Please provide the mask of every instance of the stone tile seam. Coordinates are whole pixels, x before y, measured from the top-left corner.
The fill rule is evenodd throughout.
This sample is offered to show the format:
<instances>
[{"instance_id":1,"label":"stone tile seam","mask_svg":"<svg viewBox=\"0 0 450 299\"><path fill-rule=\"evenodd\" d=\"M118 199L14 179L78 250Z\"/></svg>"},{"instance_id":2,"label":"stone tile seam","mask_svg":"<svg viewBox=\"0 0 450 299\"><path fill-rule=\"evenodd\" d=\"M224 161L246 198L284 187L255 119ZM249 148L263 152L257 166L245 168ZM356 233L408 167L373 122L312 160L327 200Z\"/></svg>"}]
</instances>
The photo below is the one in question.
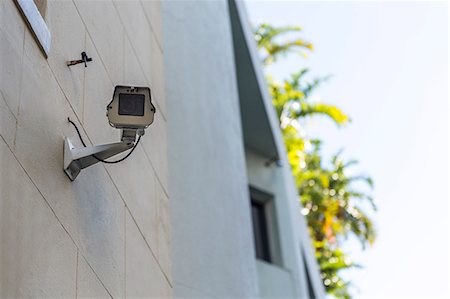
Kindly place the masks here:
<instances>
[{"instance_id":1,"label":"stone tile seam","mask_svg":"<svg viewBox=\"0 0 450 299\"><path fill-rule=\"evenodd\" d=\"M20 107L20 95L22 88L22 73L20 74L19 89L19 96L18 94L19 99L17 112L15 114L13 111L6 100L2 91L0 90L2 93L1 95L8 109L12 114L16 120L17 120ZM23 60L25 45L25 30L24 28L23 33L22 43L21 64L20 66L22 69L23 65ZM4 35L7 40L12 47L12 42L8 36L8 34L2 29L4 28L0 28L0 30ZM17 118L16 116L17 113Z\"/></svg>"},{"instance_id":2,"label":"stone tile seam","mask_svg":"<svg viewBox=\"0 0 450 299\"><path fill-rule=\"evenodd\" d=\"M20 115L20 102L22 90L23 65L24 61L25 47L25 33L26 27L24 26L22 42L21 64L20 66L21 68L20 78L19 85L18 104L17 113L17 117L14 113L6 100L6 99L1 89L0 91L0 95L2 98L6 106L15 119L15 128L13 138L13 146L15 147L16 145L17 131L19 115ZM2 28L0 28L0 32L1 31L5 34L5 38L11 43L11 40Z\"/></svg>"},{"instance_id":3,"label":"stone tile seam","mask_svg":"<svg viewBox=\"0 0 450 299\"><path fill-rule=\"evenodd\" d=\"M130 37L127 31L121 16L120 15L116 6L115 1L111 1L114 7L119 18L121 24L123 28L123 30L128 41L131 46L133 53L134 54L136 59L138 59L139 64L139 68L140 68L145 78L147 83L151 84L151 81L147 76L143 68L143 64L139 61L139 57L133 44L130 39ZM167 121L166 117L162 111L161 107L160 106L157 101L155 101L156 105L157 105L158 109L165 121ZM149 25L152 32L154 36L156 35L155 34L151 26L152 25ZM144 15L146 16L147 22L148 23L149 22L146 14L144 9ZM162 57L163 53L161 49L159 49L161 54ZM155 37L155 40L158 45L158 42ZM124 57L125 55L125 50L124 52ZM124 39L124 43L125 45L125 41ZM123 58L124 60L125 62L125 58ZM140 0L139 3L141 3ZM165 88L165 86L162 87ZM87 26L86 29L87 31ZM164 100L166 99L161 99Z\"/></svg>"},{"instance_id":4,"label":"stone tile seam","mask_svg":"<svg viewBox=\"0 0 450 299\"><path fill-rule=\"evenodd\" d=\"M150 251L154 259L158 265L160 272L162 273L170 287L173 288L173 287L172 283L162 267L162 266L159 261L159 260L152 250L150 245L145 237L133 215L130 210L126 207L131 217L146 245Z\"/></svg>"},{"instance_id":5,"label":"stone tile seam","mask_svg":"<svg viewBox=\"0 0 450 299\"><path fill-rule=\"evenodd\" d=\"M63 229L75 247L75 248L81 255L85 261L91 269L96 277L111 297L112 299L113 297L102 281L83 254L81 252L77 244L74 239L60 220L59 218L50 204L29 174L10 147L7 143L5 139L0 134L0 137L8 148L11 153L20 167L24 172L30 181L36 189L56 219L59 224Z\"/></svg>"},{"instance_id":6,"label":"stone tile seam","mask_svg":"<svg viewBox=\"0 0 450 299\"><path fill-rule=\"evenodd\" d=\"M142 1L139 1L140 4L142 8L148 24L149 24L152 32L155 37L155 41L156 41L159 48L162 54L164 52L163 50L162 41L160 41L158 40L158 36L155 30L152 25L150 20L150 16L148 16L146 11L143 5ZM162 8L159 12L162 17ZM155 0L150 0L153 1ZM162 27L162 22L161 24ZM159 1L161 0L157 0ZM161 8L163 7L159 7ZM162 21L162 19L160 20Z\"/></svg>"},{"instance_id":7,"label":"stone tile seam","mask_svg":"<svg viewBox=\"0 0 450 299\"><path fill-rule=\"evenodd\" d=\"M161 187L163 191L166 196L166 198L170 198L168 194L168 190L166 190L166 188L159 177L159 176L155 168L152 163L148 154L147 151L143 145L141 145L141 147L143 150L145 155L150 162L151 168L152 166L153 172L154 172L159 184Z\"/></svg>"},{"instance_id":8,"label":"stone tile seam","mask_svg":"<svg viewBox=\"0 0 450 299\"><path fill-rule=\"evenodd\" d=\"M94 48L100 59L100 61L112 85L114 86L114 82L111 77L107 67L103 60L102 55L101 57L100 52L94 42L94 40L91 35L85 22L74 0L72 0L72 2L74 5L79 17L83 24L86 34L87 34L85 40L85 48L87 44L87 37L89 37L90 41L91 41Z\"/></svg>"},{"instance_id":9,"label":"stone tile seam","mask_svg":"<svg viewBox=\"0 0 450 299\"><path fill-rule=\"evenodd\" d=\"M67 95L59 81L55 73L48 60L49 59L45 59L45 62L49 68L59 88L63 94L66 100L70 106L75 115L76 115L79 122L82 123L78 117L75 109L72 105ZM25 51L26 36L25 27L24 32L23 42L21 66L23 68L24 58L25 56L29 58L32 58L27 55ZM17 116L16 120L18 121L18 117L19 119L21 104L20 106L21 100L21 92L20 92L19 97ZM21 91L23 86L22 85L23 70L22 68L21 73L19 85L20 90ZM86 36L87 28L83 21L83 23L85 28L85 36L84 47L86 47ZM83 114L84 112L84 92L83 92L82 100L83 110ZM85 72L84 70L83 79L83 91L84 91ZM14 145L15 143L15 137L17 136L14 136ZM83 115L81 115L82 120L83 119ZM9 106L7 107L11 110ZM77 9L78 15L79 13ZM81 20L81 15L80 18Z\"/></svg>"},{"instance_id":10,"label":"stone tile seam","mask_svg":"<svg viewBox=\"0 0 450 299\"><path fill-rule=\"evenodd\" d=\"M76 268L75 285L75 298L78 298L78 274L79 268L78 270L79 266L79 252L78 247L76 253L77 253L76 258Z\"/></svg>"},{"instance_id":11,"label":"stone tile seam","mask_svg":"<svg viewBox=\"0 0 450 299\"><path fill-rule=\"evenodd\" d=\"M125 35L125 37L128 41L132 49L133 53L132 53L138 61L139 63L139 69L141 70L142 74L144 77L147 84L151 85L151 81L147 76L143 68L143 64L140 62L136 51L125 28L122 23ZM165 122L166 121L167 123L167 119L163 111L159 102L160 101L154 100L154 102L156 105L158 109L157 109L162 116ZM124 47L126 42L124 38ZM154 96L154 92L152 95L152 99ZM165 99L161 99L161 101L165 101ZM124 55L125 55L125 49L124 51ZM124 56L124 61L125 61L125 57ZM163 55L162 52L161 55ZM165 86L162 87L165 88Z\"/></svg>"},{"instance_id":12,"label":"stone tile seam","mask_svg":"<svg viewBox=\"0 0 450 299\"><path fill-rule=\"evenodd\" d=\"M74 5L79 17L83 24L87 35L91 41L98 56L99 57L103 67L106 71L108 78L113 86L115 85L101 55L100 56L100 52L94 42L94 40L91 35L85 22L74 0L71 1ZM113 2L113 5L115 9L117 15L118 15L121 22L123 32L127 37L129 41L129 37L126 31L122 21ZM144 71L144 76L148 84L150 82ZM157 101L155 101L156 104L160 112L162 111ZM166 122L166 117L162 112L161 114ZM133 50L134 52L134 48L131 42L130 41L130 45L131 45ZM85 40L87 43L87 38ZM86 46L88 44L85 44L85 48ZM141 71L142 69L142 65L141 67ZM136 53L135 56L137 57Z\"/></svg>"},{"instance_id":13,"label":"stone tile seam","mask_svg":"<svg viewBox=\"0 0 450 299\"><path fill-rule=\"evenodd\" d=\"M78 116L78 115L75 108L70 101L67 94L66 93L63 88L50 64L46 58L46 63L53 77L64 97L69 106L80 124L82 124L83 115L84 111L83 111L81 116ZM83 94L82 98L83 102L83 107L84 105L84 85L83 88ZM84 74L83 76L83 85L84 83ZM31 58L27 56L29 55L26 56L29 58ZM81 117L81 121L80 119Z\"/></svg>"},{"instance_id":14,"label":"stone tile seam","mask_svg":"<svg viewBox=\"0 0 450 299\"><path fill-rule=\"evenodd\" d=\"M111 298L114 298L108 289L104 284L103 282L98 275L89 262L85 256L80 252L80 254L83 259L92 271L102 286L106 291Z\"/></svg>"},{"instance_id":15,"label":"stone tile seam","mask_svg":"<svg viewBox=\"0 0 450 299\"><path fill-rule=\"evenodd\" d=\"M75 109L72 105L67 95L59 81L55 73L48 60L49 59L45 59L45 63L48 67L53 77L64 97L78 121L81 124L80 118L77 114L76 110ZM20 86L20 90L22 90L23 65L23 61L25 56L30 59L29 55L26 54L25 49L25 31L24 34L23 51L22 60L22 64L21 77L19 85ZM19 99L19 103L17 119L19 118L20 112L21 94L20 92ZM84 93L85 92L83 92L82 102L84 107ZM84 79L85 76L83 74L83 91L84 91ZM83 46L86 46L86 35L85 38L85 45ZM85 26L85 35L87 30ZM81 115L81 118L83 118L83 115Z\"/></svg>"},{"instance_id":16,"label":"stone tile seam","mask_svg":"<svg viewBox=\"0 0 450 299\"><path fill-rule=\"evenodd\" d=\"M3 94L3 92L0 88L0 97L2 101L6 106L8 110L15 120L17 125L17 117L16 117L11 109L8 104ZM20 99L20 96L19 97Z\"/></svg>"},{"instance_id":17,"label":"stone tile seam","mask_svg":"<svg viewBox=\"0 0 450 299\"><path fill-rule=\"evenodd\" d=\"M149 250L152 256L156 262L159 268L159 269L164 276L170 286L172 287L172 284L167 276L158 259L151 247L148 243L146 238L136 220L133 214L129 208L125 200L125 199L117 186L108 170L106 169L107 174L110 178L110 179L118 193L123 202L125 206L125 210L129 213L140 234ZM125 217L125 221L126 223L126 219ZM125 235L126 237L126 232Z\"/></svg>"}]
</instances>

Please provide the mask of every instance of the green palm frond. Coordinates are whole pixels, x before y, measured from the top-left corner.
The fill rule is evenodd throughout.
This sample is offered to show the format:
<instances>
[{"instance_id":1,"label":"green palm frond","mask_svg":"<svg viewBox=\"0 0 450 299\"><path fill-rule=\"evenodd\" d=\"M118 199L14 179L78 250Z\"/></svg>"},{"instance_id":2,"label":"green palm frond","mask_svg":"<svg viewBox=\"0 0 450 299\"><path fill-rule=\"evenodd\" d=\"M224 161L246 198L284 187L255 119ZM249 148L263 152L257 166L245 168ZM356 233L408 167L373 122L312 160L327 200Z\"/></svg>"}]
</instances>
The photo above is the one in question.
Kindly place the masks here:
<instances>
[{"instance_id":1,"label":"green palm frond","mask_svg":"<svg viewBox=\"0 0 450 299\"><path fill-rule=\"evenodd\" d=\"M285 55L290 52L297 51L301 49L312 51L314 47L311 43L301 38L295 37L289 40L277 41L281 37L291 33L298 33L303 30L300 26L292 26L274 27L268 24L259 24L254 31L254 35L258 48L263 51L265 56L262 61L266 65L270 64L276 61L280 55ZM304 52L299 52L304 55Z\"/></svg>"},{"instance_id":2,"label":"green palm frond","mask_svg":"<svg viewBox=\"0 0 450 299\"><path fill-rule=\"evenodd\" d=\"M300 105L300 110L296 113L294 115L295 118L300 118L308 116L325 115L335 122L335 124L339 126L344 125L350 122L350 118L345 114L343 113L341 109L333 105L326 104L322 103L312 103L302 102Z\"/></svg>"},{"instance_id":3,"label":"green palm frond","mask_svg":"<svg viewBox=\"0 0 450 299\"><path fill-rule=\"evenodd\" d=\"M376 211L376 206L370 193L373 189L373 180L367 175L348 175L350 168L358 163L356 160L343 160L341 151L331 157L329 163L324 162L321 148L322 140L305 137L302 119L322 115L330 119L339 127L350 123L350 117L337 106L312 100L312 95L322 83L328 80L330 76L310 78L308 68L302 68L283 80L277 82L273 77L267 76L269 92L279 120L288 158L303 209L313 243L323 282L327 293L337 298L350 298L350 282L343 279L340 270L358 267L342 249L341 244L350 236L356 237L364 247L373 243L376 237L376 231L370 218L361 207L367 207L364 203L369 202L372 209ZM268 24L259 24L255 30L255 39L262 56L263 64L267 66L288 53L302 50L313 51L313 45L298 36L303 28L296 26L275 27ZM365 188L365 184L370 188Z\"/></svg>"}]
</instances>

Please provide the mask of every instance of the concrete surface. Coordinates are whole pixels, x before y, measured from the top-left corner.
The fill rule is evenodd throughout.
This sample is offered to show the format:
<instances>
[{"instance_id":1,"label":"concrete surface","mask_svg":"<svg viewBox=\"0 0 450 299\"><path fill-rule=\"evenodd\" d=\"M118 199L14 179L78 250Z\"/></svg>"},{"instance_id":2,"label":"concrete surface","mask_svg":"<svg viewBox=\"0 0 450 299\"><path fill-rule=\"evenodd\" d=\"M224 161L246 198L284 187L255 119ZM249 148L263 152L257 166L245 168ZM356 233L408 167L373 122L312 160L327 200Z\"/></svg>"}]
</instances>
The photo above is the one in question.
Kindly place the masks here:
<instances>
[{"instance_id":1,"label":"concrete surface","mask_svg":"<svg viewBox=\"0 0 450 299\"><path fill-rule=\"evenodd\" d=\"M163 20L164 54L166 69L166 92L168 116L169 174L171 203L174 297L215 298L247 298L257 296L256 263L254 256L245 161L234 62L231 31L227 1L173 2L163 2Z\"/></svg>"},{"instance_id":2,"label":"concrete surface","mask_svg":"<svg viewBox=\"0 0 450 299\"><path fill-rule=\"evenodd\" d=\"M0 264L0 297L79 297L170 296L172 291L170 262L170 220L168 211L166 121L164 109L165 105L164 74L160 3L109 1L48 1L45 19L52 36L52 45L48 59L44 57L12 0L1 0L0 5ZM149 85L154 93L154 101L158 109L154 125L146 133L134 154L118 165L98 164L84 170L73 183L63 173L63 138L70 137L80 146L75 130L67 121L67 116L77 123L87 144L115 142L119 140L119 131L109 127L105 113L115 84ZM82 50L94 59L86 68L82 65L67 67L66 60L79 59Z\"/></svg>"}]
</instances>

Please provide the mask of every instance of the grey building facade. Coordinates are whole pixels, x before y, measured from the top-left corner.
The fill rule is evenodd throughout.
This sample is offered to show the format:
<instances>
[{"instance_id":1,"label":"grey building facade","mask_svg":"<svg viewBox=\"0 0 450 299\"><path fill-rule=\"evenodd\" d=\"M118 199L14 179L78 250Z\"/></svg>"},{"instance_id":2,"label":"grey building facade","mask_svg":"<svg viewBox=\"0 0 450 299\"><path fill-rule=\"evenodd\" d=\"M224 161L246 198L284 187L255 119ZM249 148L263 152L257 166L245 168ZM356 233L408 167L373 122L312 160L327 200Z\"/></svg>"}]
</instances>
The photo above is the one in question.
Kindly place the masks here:
<instances>
[{"instance_id":1,"label":"grey building facade","mask_svg":"<svg viewBox=\"0 0 450 299\"><path fill-rule=\"evenodd\" d=\"M168 131L172 234L172 264L175 297L246 298L323 298L324 294L305 223L299 212L299 205L276 116L268 94L244 3L233 1L164 2L163 8L167 103L169 114Z\"/></svg>"}]
</instances>

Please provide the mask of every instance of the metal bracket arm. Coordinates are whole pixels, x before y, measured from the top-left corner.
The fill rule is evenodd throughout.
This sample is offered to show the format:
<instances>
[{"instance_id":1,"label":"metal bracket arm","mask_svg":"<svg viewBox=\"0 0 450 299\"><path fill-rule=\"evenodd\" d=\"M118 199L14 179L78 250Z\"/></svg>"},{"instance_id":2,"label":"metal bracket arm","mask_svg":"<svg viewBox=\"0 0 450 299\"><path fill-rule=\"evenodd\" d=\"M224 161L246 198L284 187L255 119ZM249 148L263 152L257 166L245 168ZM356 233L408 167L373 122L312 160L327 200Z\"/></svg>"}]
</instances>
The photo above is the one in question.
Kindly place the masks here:
<instances>
[{"instance_id":1,"label":"metal bracket arm","mask_svg":"<svg viewBox=\"0 0 450 299\"><path fill-rule=\"evenodd\" d=\"M103 160L109 158L122 152L132 148L134 144L131 142L121 142L101 145L89 147L75 148L71 142L66 136L64 144L64 170L68 177L73 181L77 177L81 170L94 164L100 161L94 157L94 155L99 158Z\"/></svg>"}]
</instances>

